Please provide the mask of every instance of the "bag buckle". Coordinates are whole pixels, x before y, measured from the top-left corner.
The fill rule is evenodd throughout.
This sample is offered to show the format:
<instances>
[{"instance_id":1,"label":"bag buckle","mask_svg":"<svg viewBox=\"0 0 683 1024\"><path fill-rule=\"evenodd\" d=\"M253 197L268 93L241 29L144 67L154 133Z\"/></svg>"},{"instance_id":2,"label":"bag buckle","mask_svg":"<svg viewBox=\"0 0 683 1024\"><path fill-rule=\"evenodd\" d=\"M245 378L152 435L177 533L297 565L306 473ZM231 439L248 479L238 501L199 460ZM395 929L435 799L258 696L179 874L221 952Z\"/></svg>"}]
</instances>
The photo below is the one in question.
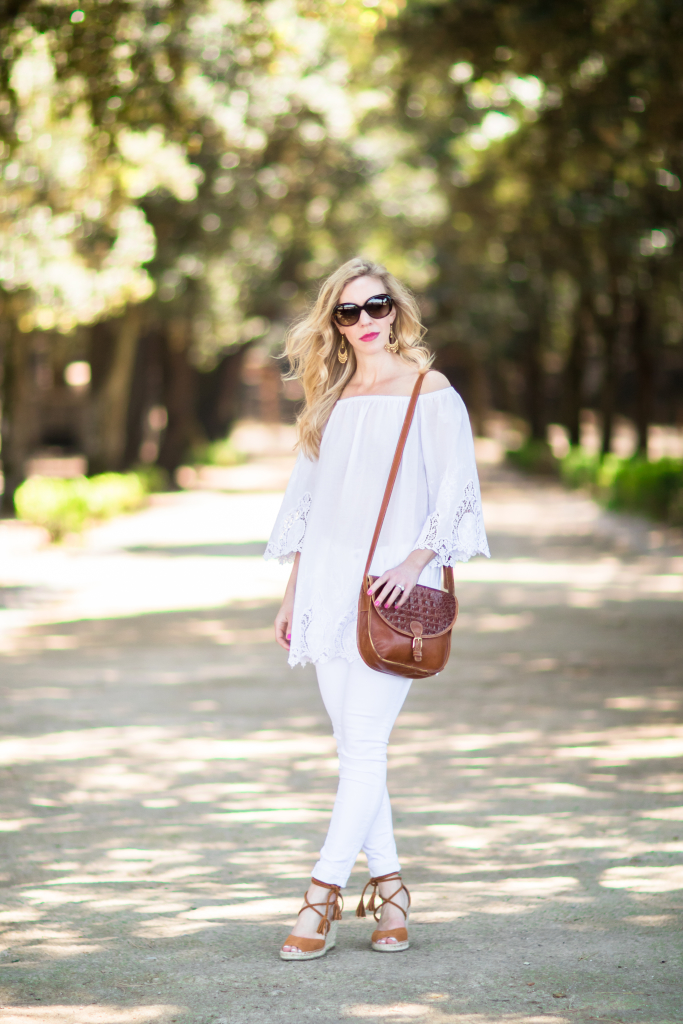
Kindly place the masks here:
<instances>
[{"instance_id":1,"label":"bag buckle","mask_svg":"<svg viewBox=\"0 0 683 1024\"><path fill-rule=\"evenodd\" d=\"M412 646L413 658L415 662L420 662L422 659L422 640L423 626L419 621L414 620L410 622L410 628L413 635Z\"/></svg>"}]
</instances>

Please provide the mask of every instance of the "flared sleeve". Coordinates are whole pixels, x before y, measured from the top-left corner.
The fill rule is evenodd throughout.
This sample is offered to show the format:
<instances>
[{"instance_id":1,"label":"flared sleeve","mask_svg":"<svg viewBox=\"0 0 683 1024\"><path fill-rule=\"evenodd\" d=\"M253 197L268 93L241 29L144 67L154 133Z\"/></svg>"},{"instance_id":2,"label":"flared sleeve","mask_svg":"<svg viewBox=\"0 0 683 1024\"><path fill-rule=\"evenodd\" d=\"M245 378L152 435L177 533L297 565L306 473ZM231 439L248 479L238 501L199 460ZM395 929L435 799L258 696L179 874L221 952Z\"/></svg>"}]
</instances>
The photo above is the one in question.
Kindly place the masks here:
<instances>
[{"instance_id":1,"label":"flared sleeve","mask_svg":"<svg viewBox=\"0 0 683 1024\"><path fill-rule=\"evenodd\" d=\"M264 554L265 560L276 559L282 564L293 561L296 553L301 551L313 498L318 462L310 459L300 453L294 467L272 532Z\"/></svg>"},{"instance_id":2,"label":"flared sleeve","mask_svg":"<svg viewBox=\"0 0 683 1024\"><path fill-rule=\"evenodd\" d=\"M468 413L462 400L454 389L450 388L427 396L427 400L418 403L417 417L420 427L420 439L426 474L429 500L429 514L415 545L416 549L427 548L436 552L436 565L452 566L459 561L466 561L474 555L480 554L490 557L482 513L480 489L475 459L474 445Z\"/></svg>"}]
</instances>

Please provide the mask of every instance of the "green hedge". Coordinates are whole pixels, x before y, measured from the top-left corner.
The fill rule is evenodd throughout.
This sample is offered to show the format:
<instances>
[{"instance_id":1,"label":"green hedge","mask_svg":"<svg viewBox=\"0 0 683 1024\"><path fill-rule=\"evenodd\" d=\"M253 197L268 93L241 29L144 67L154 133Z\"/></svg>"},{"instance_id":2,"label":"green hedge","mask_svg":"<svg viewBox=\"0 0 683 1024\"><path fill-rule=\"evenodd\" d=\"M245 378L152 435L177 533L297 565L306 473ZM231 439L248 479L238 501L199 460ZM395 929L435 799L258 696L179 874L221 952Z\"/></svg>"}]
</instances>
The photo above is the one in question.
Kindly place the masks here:
<instances>
[{"instance_id":1,"label":"green hedge","mask_svg":"<svg viewBox=\"0 0 683 1024\"><path fill-rule=\"evenodd\" d=\"M528 439L520 448L506 452L507 461L522 471L539 474L559 474L565 485L574 488L585 487L611 509L640 513L678 525L683 525L683 459L665 458L651 462L641 457L621 458L611 453L603 457L577 446L571 449L563 459L555 458L549 445L544 442Z\"/></svg>"},{"instance_id":2,"label":"green hedge","mask_svg":"<svg viewBox=\"0 0 683 1024\"><path fill-rule=\"evenodd\" d=\"M45 527L53 540L59 540L66 534L81 531L89 521L106 519L124 512L129 512L142 507L151 488L145 473L132 472L125 474L107 473L89 478L81 477L70 479L43 477L33 477L27 480L17 489L14 501L18 518Z\"/></svg>"},{"instance_id":3,"label":"green hedge","mask_svg":"<svg viewBox=\"0 0 683 1024\"><path fill-rule=\"evenodd\" d=\"M603 500L610 501L615 479L621 468L622 464L629 460L620 459L617 455L609 454L603 457L599 454L587 452L579 447L574 447L560 462L560 474L563 481L568 487L586 487Z\"/></svg>"},{"instance_id":4,"label":"green hedge","mask_svg":"<svg viewBox=\"0 0 683 1024\"><path fill-rule=\"evenodd\" d=\"M573 488L586 487L592 488L596 483L601 461L599 455L590 453L578 446L570 449L568 453L560 462L560 471L563 482L568 486Z\"/></svg>"},{"instance_id":5,"label":"green hedge","mask_svg":"<svg viewBox=\"0 0 683 1024\"><path fill-rule=\"evenodd\" d=\"M625 458L610 455L603 457L587 453L583 448L575 447L561 461L560 471L563 481L570 487L587 487L611 509L640 513L675 524L683 524L683 460L666 458L651 462L641 457Z\"/></svg>"},{"instance_id":6,"label":"green hedge","mask_svg":"<svg viewBox=\"0 0 683 1024\"><path fill-rule=\"evenodd\" d=\"M642 512L655 518L676 522L680 520L681 504L680 500L683 495L683 460L664 458L652 463L642 459L623 460L614 476L609 501L610 507L632 511Z\"/></svg>"}]
</instances>

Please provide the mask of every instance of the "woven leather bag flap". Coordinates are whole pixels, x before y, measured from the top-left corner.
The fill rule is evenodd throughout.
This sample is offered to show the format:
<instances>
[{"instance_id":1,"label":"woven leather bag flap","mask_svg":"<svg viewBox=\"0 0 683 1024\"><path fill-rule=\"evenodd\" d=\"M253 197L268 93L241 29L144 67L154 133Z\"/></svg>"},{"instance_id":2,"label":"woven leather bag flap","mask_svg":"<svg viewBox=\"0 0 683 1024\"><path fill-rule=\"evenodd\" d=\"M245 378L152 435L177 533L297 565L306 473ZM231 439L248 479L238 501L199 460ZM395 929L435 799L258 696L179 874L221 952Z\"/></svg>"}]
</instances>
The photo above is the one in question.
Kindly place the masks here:
<instances>
[{"instance_id":1,"label":"woven leather bag flap","mask_svg":"<svg viewBox=\"0 0 683 1024\"><path fill-rule=\"evenodd\" d=\"M458 604L456 597L444 591L417 584L401 608L374 606L374 612L395 631L409 637L414 636L410 625L411 621L418 621L422 626L422 634L424 638L439 636L451 630L457 618ZM379 577L368 575L369 586Z\"/></svg>"}]
</instances>

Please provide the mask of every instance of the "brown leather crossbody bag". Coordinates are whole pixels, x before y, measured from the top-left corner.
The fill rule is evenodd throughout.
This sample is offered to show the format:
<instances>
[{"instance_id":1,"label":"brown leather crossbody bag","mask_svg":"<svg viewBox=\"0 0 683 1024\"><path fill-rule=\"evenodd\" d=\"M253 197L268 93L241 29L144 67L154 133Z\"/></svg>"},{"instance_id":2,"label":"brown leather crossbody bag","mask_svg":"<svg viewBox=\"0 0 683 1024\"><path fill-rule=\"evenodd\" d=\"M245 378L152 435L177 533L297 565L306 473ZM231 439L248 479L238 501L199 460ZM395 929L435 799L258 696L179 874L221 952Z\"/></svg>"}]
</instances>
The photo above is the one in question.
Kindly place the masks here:
<instances>
[{"instance_id":1,"label":"brown leather crossbody bag","mask_svg":"<svg viewBox=\"0 0 683 1024\"><path fill-rule=\"evenodd\" d=\"M368 556L359 598L357 633L358 649L365 664L377 671L413 679L431 676L441 671L446 665L450 652L452 630L458 614L458 602L454 592L454 576L452 567L443 567L444 591L417 584L402 607L376 607L373 598L366 593L377 577L368 575L392 493L424 377L421 373L414 387L396 449Z\"/></svg>"}]
</instances>

